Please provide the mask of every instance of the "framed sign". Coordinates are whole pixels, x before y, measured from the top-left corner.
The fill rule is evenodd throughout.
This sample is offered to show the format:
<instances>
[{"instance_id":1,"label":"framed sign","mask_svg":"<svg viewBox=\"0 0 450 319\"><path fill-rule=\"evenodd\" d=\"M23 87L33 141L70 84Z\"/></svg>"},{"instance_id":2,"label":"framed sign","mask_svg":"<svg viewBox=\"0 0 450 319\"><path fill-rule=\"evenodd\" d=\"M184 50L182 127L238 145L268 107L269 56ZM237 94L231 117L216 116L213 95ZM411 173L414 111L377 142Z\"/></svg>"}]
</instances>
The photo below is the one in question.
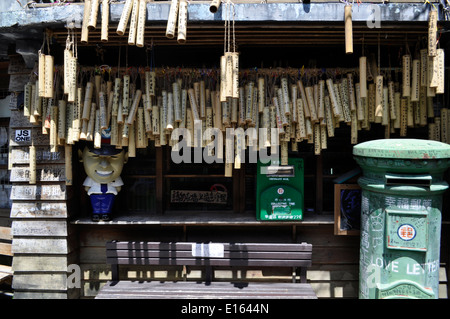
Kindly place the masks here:
<instances>
[{"instance_id":1,"label":"framed sign","mask_svg":"<svg viewBox=\"0 0 450 319\"><path fill-rule=\"evenodd\" d=\"M335 220L334 235L359 235L361 208L361 189L359 185L355 184L335 184L335 205L334 212Z\"/></svg>"}]
</instances>

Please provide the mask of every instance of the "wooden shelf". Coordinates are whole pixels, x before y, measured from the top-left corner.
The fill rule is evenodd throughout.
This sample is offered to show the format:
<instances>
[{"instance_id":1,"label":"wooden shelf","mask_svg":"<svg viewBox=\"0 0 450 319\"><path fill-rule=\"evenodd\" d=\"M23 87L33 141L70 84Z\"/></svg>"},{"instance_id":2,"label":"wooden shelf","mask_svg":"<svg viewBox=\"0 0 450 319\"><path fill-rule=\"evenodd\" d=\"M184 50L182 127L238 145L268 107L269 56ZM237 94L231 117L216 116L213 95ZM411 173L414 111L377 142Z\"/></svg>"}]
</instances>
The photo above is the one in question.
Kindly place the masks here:
<instances>
[{"instance_id":1,"label":"wooden shelf","mask_svg":"<svg viewBox=\"0 0 450 319\"><path fill-rule=\"evenodd\" d=\"M306 213L303 220L299 221L258 221L253 213L240 214L229 212L194 212L184 211L182 212L167 212L162 215L132 215L115 217L110 221L93 222L89 217L76 219L70 222L76 225L157 225L180 226L291 226L301 225L303 226L326 225L330 225L334 224L334 219L333 215L319 215L312 213Z\"/></svg>"}]
</instances>

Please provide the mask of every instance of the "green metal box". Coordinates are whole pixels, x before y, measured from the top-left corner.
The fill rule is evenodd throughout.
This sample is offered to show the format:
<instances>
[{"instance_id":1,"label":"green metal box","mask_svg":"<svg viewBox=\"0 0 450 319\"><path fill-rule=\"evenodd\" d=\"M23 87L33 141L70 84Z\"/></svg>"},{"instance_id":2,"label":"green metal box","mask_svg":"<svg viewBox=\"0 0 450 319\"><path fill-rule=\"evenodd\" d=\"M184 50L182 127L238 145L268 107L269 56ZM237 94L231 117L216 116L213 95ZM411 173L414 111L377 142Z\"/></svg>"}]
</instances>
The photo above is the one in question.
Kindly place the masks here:
<instances>
[{"instance_id":1,"label":"green metal box","mask_svg":"<svg viewBox=\"0 0 450 319\"><path fill-rule=\"evenodd\" d=\"M303 159L297 158L289 158L288 165L279 165L272 163L263 164L259 161L257 165L256 210L256 216L258 220L277 221L290 221L303 219L304 194L304 170Z\"/></svg>"},{"instance_id":2,"label":"green metal box","mask_svg":"<svg viewBox=\"0 0 450 319\"><path fill-rule=\"evenodd\" d=\"M448 186L443 177L450 164L450 145L434 141L411 139L390 139L366 142L356 145L353 150L354 158L362 168L363 176L359 178L358 183L362 188L361 221L359 298L364 299L397 299L401 298L416 299L438 299L440 250L441 216L443 195Z\"/></svg>"}]
</instances>

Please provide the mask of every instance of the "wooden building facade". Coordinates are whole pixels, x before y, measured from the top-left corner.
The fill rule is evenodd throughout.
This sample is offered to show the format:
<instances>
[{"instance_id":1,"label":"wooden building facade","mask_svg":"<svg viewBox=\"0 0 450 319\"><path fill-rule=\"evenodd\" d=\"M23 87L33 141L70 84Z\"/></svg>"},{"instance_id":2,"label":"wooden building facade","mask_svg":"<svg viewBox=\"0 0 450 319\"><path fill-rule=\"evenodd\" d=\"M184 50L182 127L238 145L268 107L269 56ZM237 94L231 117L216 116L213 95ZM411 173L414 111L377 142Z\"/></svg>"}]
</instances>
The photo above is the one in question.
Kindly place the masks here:
<instances>
[{"instance_id":1,"label":"wooden building facade","mask_svg":"<svg viewBox=\"0 0 450 319\"><path fill-rule=\"evenodd\" d=\"M402 91L405 54L420 60L420 50L428 49L430 11L437 10L436 47L447 53L447 2L397 1L382 3L353 3L350 27L346 28L344 3L337 1L224 1L215 13L210 12L210 1L190 1L187 7L187 29L185 42L166 35L172 1L146 1L144 42L142 47L129 43L129 27L123 36L116 33L126 1L109 2L107 35L101 31L102 5L100 0L97 22L83 42L84 8L88 0L57 4L39 3L0 10L0 40L10 38L7 49L9 114L0 122L9 132L8 153L9 163L0 167L9 174L10 204L2 209L9 212L12 240L13 298L94 298L104 283L111 278L111 269L106 263L105 243L111 240L221 242L307 242L313 245L313 264L308 271L308 280L319 298L358 298L360 233L357 225L347 229L342 224L339 202L334 190L356 185L360 173L352 155L353 145L378 138L406 137L438 140L450 144L447 130L449 93L446 77L445 92L423 97L425 114L419 112L419 101L414 106L411 124L405 122L404 131L372 119L365 128L362 120L343 121L320 142L320 127L315 138L295 140L295 132L289 137L288 158L302 158L304 165L304 214L302 220L263 221L256 218L257 165L247 160L227 171L225 163L174 163L171 154L173 144L147 136L145 145L134 149L121 174L125 184L117 196L111 221L91 221L91 206L83 185L86 175L77 155L82 141L54 145L44 117L36 116L35 123L24 114L25 86L38 78L38 50L54 57L54 78L62 78L64 71L64 52L68 45L77 58L78 82L82 88L97 75L105 85L128 73L136 89L145 89L145 72L156 72L158 90L172 91L171 84L180 79L187 89L202 81L210 91L217 90L220 82L220 58L229 47L239 53L239 82L258 83L258 77L264 77L268 97L272 98L284 77L294 86L300 81L309 89L329 79L338 84L350 74L359 85L359 57L367 56L368 84L375 85L377 73L384 76L385 85L392 81L396 92ZM122 276L130 278L164 280L196 280L206 275L194 267L121 267ZM217 268L214 275L217 280L244 278L257 281L290 281L290 274L257 269L238 270ZM439 298L447 298L449 267L449 202L444 198L441 244L440 287ZM227 195L223 201L178 201L170 195L175 191L196 193L221 190ZM68 94L58 93L55 99L66 99ZM55 81L56 90L61 90L64 83ZM442 74L449 75L446 67Z\"/></svg>"}]
</instances>

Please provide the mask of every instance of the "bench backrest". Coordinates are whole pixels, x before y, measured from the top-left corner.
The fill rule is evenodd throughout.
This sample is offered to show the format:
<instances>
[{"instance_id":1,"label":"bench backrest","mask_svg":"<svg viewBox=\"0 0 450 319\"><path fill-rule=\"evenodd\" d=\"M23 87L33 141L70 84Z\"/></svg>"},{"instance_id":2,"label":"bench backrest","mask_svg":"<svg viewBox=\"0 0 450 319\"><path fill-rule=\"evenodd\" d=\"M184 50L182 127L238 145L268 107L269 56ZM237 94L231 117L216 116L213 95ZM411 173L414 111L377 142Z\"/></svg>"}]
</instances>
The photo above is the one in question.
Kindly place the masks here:
<instances>
[{"instance_id":1,"label":"bench backrest","mask_svg":"<svg viewBox=\"0 0 450 319\"><path fill-rule=\"evenodd\" d=\"M259 267L284 267L301 268L301 282L306 282L306 267L311 266L312 244L302 243L207 243L183 242L137 242L111 241L106 244L107 263L112 265L112 272L113 280L118 280L118 265L148 265L203 266L210 267L214 266Z\"/></svg>"}]
</instances>

